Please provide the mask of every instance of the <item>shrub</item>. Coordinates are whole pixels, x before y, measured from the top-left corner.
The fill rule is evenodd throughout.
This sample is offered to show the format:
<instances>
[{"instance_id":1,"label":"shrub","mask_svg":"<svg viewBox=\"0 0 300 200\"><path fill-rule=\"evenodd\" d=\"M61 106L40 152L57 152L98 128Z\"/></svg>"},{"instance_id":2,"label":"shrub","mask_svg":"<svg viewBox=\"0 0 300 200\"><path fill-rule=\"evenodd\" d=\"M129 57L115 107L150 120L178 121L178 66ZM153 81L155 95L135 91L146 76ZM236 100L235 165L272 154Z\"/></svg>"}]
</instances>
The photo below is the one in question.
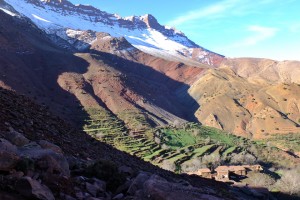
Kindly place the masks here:
<instances>
[{"instance_id":1,"label":"shrub","mask_svg":"<svg viewBox=\"0 0 300 200\"><path fill-rule=\"evenodd\" d=\"M154 140L156 144L160 144L161 143L161 139L157 137L155 137Z\"/></svg>"},{"instance_id":2,"label":"shrub","mask_svg":"<svg viewBox=\"0 0 300 200\"><path fill-rule=\"evenodd\" d=\"M270 188L276 182L275 179L270 176L266 174L255 172L251 172L248 174L248 178L244 181L247 183L251 186L258 187L263 187Z\"/></svg>"},{"instance_id":3,"label":"shrub","mask_svg":"<svg viewBox=\"0 0 300 200\"><path fill-rule=\"evenodd\" d=\"M300 189L299 185L300 175L300 169L298 168L299 169L288 170L283 172L283 174L281 178L276 184L279 190L283 192L287 193L290 195L300 195Z\"/></svg>"},{"instance_id":4,"label":"shrub","mask_svg":"<svg viewBox=\"0 0 300 200\"><path fill-rule=\"evenodd\" d=\"M176 170L176 166L175 163L167 160L164 160L162 163L161 168L166 169L164 170L175 171Z\"/></svg>"},{"instance_id":5,"label":"shrub","mask_svg":"<svg viewBox=\"0 0 300 200\"><path fill-rule=\"evenodd\" d=\"M29 158L25 157L24 157L17 163L16 168L17 171L21 171L25 173L23 174L27 174L28 171L34 171L35 169L35 165L34 161Z\"/></svg>"},{"instance_id":6,"label":"shrub","mask_svg":"<svg viewBox=\"0 0 300 200\"><path fill-rule=\"evenodd\" d=\"M234 153L232 154L230 162L232 164L238 165L251 164L255 164L257 160L256 157L246 152L243 152L238 154Z\"/></svg>"},{"instance_id":7,"label":"shrub","mask_svg":"<svg viewBox=\"0 0 300 200\"><path fill-rule=\"evenodd\" d=\"M182 171L185 172L192 172L196 171L201 168L206 168L206 165L203 165L200 160L201 159L195 158L193 158L193 159L189 161L182 164L181 167Z\"/></svg>"},{"instance_id":8,"label":"shrub","mask_svg":"<svg viewBox=\"0 0 300 200\"><path fill-rule=\"evenodd\" d=\"M219 154L211 154L209 155L205 155L203 156L201 161L203 165L204 165L209 168L213 167L214 168L215 168L220 165L221 165L222 161L223 162Z\"/></svg>"},{"instance_id":9,"label":"shrub","mask_svg":"<svg viewBox=\"0 0 300 200\"><path fill-rule=\"evenodd\" d=\"M107 182L107 188L112 191L115 191L118 187L120 185L125 182L125 176L119 173L118 170L118 169L114 162L106 160L98 160L98 161L91 165L87 167L85 173L87 177L95 177L101 180L103 180Z\"/></svg>"}]
</instances>

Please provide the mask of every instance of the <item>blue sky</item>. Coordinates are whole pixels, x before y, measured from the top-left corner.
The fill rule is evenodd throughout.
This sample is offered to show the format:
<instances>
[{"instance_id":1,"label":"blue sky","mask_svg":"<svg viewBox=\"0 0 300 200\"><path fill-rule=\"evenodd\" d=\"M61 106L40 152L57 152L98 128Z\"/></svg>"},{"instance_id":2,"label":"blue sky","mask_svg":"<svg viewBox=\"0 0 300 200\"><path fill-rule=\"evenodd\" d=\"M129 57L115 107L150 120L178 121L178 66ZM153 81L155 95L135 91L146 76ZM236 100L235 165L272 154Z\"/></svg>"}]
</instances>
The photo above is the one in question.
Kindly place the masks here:
<instances>
[{"instance_id":1,"label":"blue sky","mask_svg":"<svg viewBox=\"0 0 300 200\"><path fill-rule=\"evenodd\" d=\"M300 0L259 0L255 1L251 0L191 0L187 1L155 0L148 1L134 0L70 0L74 3L89 4L111 13L116 13L124 17L134 15L143 15L147 13L153 14L161 24L173 26L185 33L189 38L198 44L208 49L229 57L262 57L280 60L300 60Z\"/></svg>"}]
</instances>

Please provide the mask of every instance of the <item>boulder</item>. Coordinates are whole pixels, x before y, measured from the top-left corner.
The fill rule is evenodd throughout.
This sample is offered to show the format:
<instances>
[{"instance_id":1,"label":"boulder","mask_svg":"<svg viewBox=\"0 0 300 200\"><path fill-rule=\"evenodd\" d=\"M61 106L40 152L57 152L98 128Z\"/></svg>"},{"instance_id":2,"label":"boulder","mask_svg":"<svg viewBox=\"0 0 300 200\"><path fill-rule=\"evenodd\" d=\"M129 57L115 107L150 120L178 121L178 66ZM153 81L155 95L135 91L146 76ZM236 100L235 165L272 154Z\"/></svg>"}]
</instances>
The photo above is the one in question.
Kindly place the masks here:
<instances>
[{"instance_id":1,"label":"boulder","mask_svg":"<svg viewBox=\"0 0 300 200\"><path fill-rule=\"evenodd\" d=\"M204 199L213 200L220 200L222 199L211 195L206 194L205 195L203 190L189 186L185 186L179 183L175 183L169 182L165 179L161 178L161 177L156 175L152 175L151 178L146 181L143 186L143 190L144 198L145 198L149 197L154 200L200 200ZM140 197L139 197L135 198L138 199L144 199Z\"/></svg>"},{"instance_id":2,"label":"boulder","mask_svg":"<svg viewBox=\"0 0 300 200\"><path fill-rule=\"evenodd\" d=\"M43 171L49 174L54 174L56 175L69 177L70 175L69 167L68 163L64 157L55 153L51 152L52 153L47 153L39 158L36 163L36 166Z\"/></svg>"},{"instance_id":3,"label":"boulder","mask_svg":"<svg viewBox=\"0 0 300 200\"><path fill-rule=\"evenodd\" d=\"M120 200L124 198L124 194L120 193L121 194L117 194L117 195L113 197L113 200Z\"/></svg>"},{"instance_id":4,"label":"boulder","mask_svg":"<svg viewBox=\"0 0 300 200\"><path fill-rule=\"evenodd\" d=\"M5 151L12 152L17 154L18 150L16 146L12 144L7 140L3 139L0 139L0 151Z\"/></svg>"},{"instance_id":5,"label":"boulder","mask_svg":"<svg viewBox=\"0 0 300 200\"><path fill-rule=\"evenodd\" d=\"M77 170L82 169L87 167L87 165L91 162L86 161L88 160L82 160L84 159L77 158L73 156L66 156L66 158L69 164L71 170L72 169Z\"/></svg>"},{"instance_id":6,"label":"boulder","mask_svg":"<svg viewBox=\"0 0 300 200\"><path fill-rule=\"evenodd\" d=\"M75 193L76 198L79 200L83 200L85 198L85 194L81 191L79 191Z\"/></svg>"},{"instance_id":7,"label":"boulder","mask_svg":"<svg viewBox=\"0 0 300 200\"><path fill-rule=\"evenodd\" d=\"M2 139L0 139L0 170L3 171L10 171L15 168L20 159L19 155L17 155L17 150L15 146L10 143L6 140Z\"/></svg>"},{"instance_id":8,"label":"boulder","mask_svg":"<svg viewBox=\"0 0 300 200\"><path fill-rule=\"evenodd\" d=\"M37 142L39 143L38 144L44 149L50 149L59 154L62 154L63 153L62 149L58 146L45 140L41 140Z\"/></svg>"},{"instance_id":9,"label":"boulder","mask_svg":"<svg viewBox=\"0 0 300 200\"><path fill-rule=\"evenodd\" d=\"M84 186L84 184L80 184L82 185L80 187L79 187L75 186L74 188L76 199L77 199L81 200L80 199L84 200L90 197L93 197L90 193L85 190L86 189L88 188L83 189L85 188L81 187L82 186Z\"/></svg>"},{"instance_id":10,"label":"boulder","mask_svg":"<svg viewBox=\"0 0 300 200\"><path fill-rule=\"evenodd\" d=\"M37 145L31 144L33 145L27 145L19 149L20 154L22 157L26 157L31 159L35 161L36 163L36 167L43 172L45 172L49 174L53 174L63 176L69 177L70 175L69 165L67 161L63 155L59 154L58 154L51 149L43 149L39 146L41 145Z\"/></svg>"},{"instance_id":11,"label":"boulder","mask_svg":"<svg viewBox=\"0 0 300 200\"><path fill-rule=\"evenodd\" d=\"M30 143L30 140L28 139L22 134L14 130L11 131L7 133L6 132L5 138L11 142L13 144L19 147L20 147L29 143Z\"/></svg>"},{"instance_id":12,"label":"boulder","mask_svg":"<svg viewBox=\"0 0 300 200\"><path fill-rule=\"evenodd\" d=\"M28 198L32 198L40 200L55 200L55 199L52 193L48 187L29 177L24 177L20 179L19 179L16 184L16 190L22 195Z\"/></svg>"},{"instance_id":13,"label":"boulder","mask_svg":"<svg viewBox=\"0 0 300 200\"><path fill-rule=\"evenodd\" d=\"M96 185L91 184L87 182L86 183L86 189L90 195L91 194L93 197L97 197L97 194L100 190L100 188Z\"/></svg>"},{"instance_id":14,"label":"boulder","mask_svg":"<svg viewBox=\"0 0 300 200\"><path fill-rule=\"evenodd\" d=\"M101 198L103 197L98 198L92 197L90 197L85 200L106 200L106 198Z\"/></svg>"},{"instance_id":15,"label":"boulder","mask_svg":"<svg viewBox=\"0 0 300 200\"><path fill-rule=\"evenodd\" d=\"M105 192L106 190L106 186L107 186L106 182L95 178L91 179L95 182L93 184L98 188L100 192Z\"/></svg>"},{"instance_id":16,"label":"boulder","mask_svg":"<svg viewBox=\"0 0 300 200\"><path fill-rule=\"evenodd\" d=\"M7 193L9 192L0 191L0 199L3 200L26 200L26 199L19 195L15 194Z\"/></svg>"},{"instance_id":17,"label":"boulder","mask_svg":"<svg viewBox=\"0 0 300 200\"><path fill-rule=\"evenodd\" d=\"M134 172L132 168L127 166L122 166L118 168L119 173L129 175L127 176L131 176L135 173Z\"/></svg>"},{"instance_id":18,"label":"boulder","mask_svg":"<svg viewBox=\"0 0 300 200\"><path fill-rule=\"evenodd\" d=\"M23 177L24 175L24 173L20 171L13 171L12 173L6 176L6 178L11 179L19 179Z\"/></svg>"},{"instance_id":19,"label":"boulder","mask_svg":"<svg viewBox=\"0 0 300 200\"><path fill-rule=\"evenodd\" d=\"M33 177L34 175L35 165L35 161L27 157L21 157L20 160L17 165L16 168L17 171L21 171L28 176Z\"/></svg>"},{"instance_id":20,"label":"boulder","mask_svg":"<svg viewBox=\"0 0 300 200\"><path fill-rule=\"evenodd\" d=\"M150 178L150 175L148 173L144 172L140 172L136 178L134 180L130 186L127 192L128 194L133 195L139 190L143 188L143 184Z\"/></svg>"},{"instance_id":21,"label":"boulder","mask_svg":"<svg viewBox=\"0 0 300 200\"><path fill-rule=\"evenodd\" d=\"M41 146L35 142L33 142L35 141L31 142L22 146L23 147L19 147L18 150L22 152L23 151L25 151L33 149L41 149Z\"/></svg>"},{"instance_id":22,"label":"boulder","mask_svg":"<svg viewBox=\"0 0 300 200\"><path fill-rule=\"evenodd\" d=\"M130 180L128 181L127 181L123 184L119 186L115 192L115 193L119 194L117 193L126 193L131 185L132 183L132 181Z\"/></svg>"},{"instance_id":23,"label":"boulder","mask_svg":"<svg viewBox=\"0 0 300 200\"><path fill-rule=\"evenodd\" d=\"M76 200L76 199L70 196L63 193L60 193L60 199L67 200Z\"/></svg>"}]
</instances>

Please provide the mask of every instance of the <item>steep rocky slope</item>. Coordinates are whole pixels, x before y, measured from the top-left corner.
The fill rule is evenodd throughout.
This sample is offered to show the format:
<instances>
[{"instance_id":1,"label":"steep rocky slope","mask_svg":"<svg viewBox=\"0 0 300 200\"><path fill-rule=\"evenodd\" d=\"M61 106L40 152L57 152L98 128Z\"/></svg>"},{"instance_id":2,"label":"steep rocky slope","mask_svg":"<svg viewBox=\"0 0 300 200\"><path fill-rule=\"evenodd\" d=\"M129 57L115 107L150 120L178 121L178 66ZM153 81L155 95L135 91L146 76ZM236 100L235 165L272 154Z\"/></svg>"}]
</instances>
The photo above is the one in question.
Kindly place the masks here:
<instances>
[{"instance_id":1,"label":"steep rocky slope","mask_svg":"<svg viewBox=\"0 0 300 200\"><path fill-rule=\"evenodd\" d=\"M1 127L3 139L15 131L25 137L26 142L37 141L37 145L26 147L31 151L39 151L44 148L39 139L44 139L59 146L65 154L59 153L60 157L72 155L84 159L83 163L99 158L113 160L117 166L128 165L135 171L148 169L150 173L157 173L161 177L145 175L149 185L167 185L160 194L172 193L172 187L177 189L184 186L167 182L176 182L175 177L190 181L194 187L202 187L208 183L208 190L191 189L185 188L199 198L210 190L210 185L216 182L199 181L196 177L176 176L123 153L114 150L109 146L94 140L83 133L73 130L63 122L47 118L50 115L46 108L81 128L94 137L124 150L122 145L128 142L133 154L140 155L146 151L159 155L165 156L165 150L155 141L150 141L147 130L160 125L165 126L169 124L179 126L187 121L199 122L240 135L256 139L267 138L273 135L284 133L299 132L299 99L300 89L298 80L299 62L282 62L260 59L227 59L215 54L215 66L208 65L213 61L200 63L187 57L179 57L160 51L146 50L128 38L111 32L107 33L89 30L76 30L59 27L55 29L42 26L35 20L44 21L36 17L29 19L19 14L4 2L0 1L1 8L0 15L0 86L29 96L44 107L39 111L24 97L18 97L13 93L1 90ZM51 9L59 18L62 4L66 7L64 11L86 17L89 9L99 15L100 11L90 7L75 7L66 1L33 1L27 1L31 7L23 7L24 14L31 9L37 9L41 14L44 9ZM159 31L169 41L177 41L150 15L140 18L120 19L120 21L132 21L146 30ZM3 140L5 144L16 150L16 158L22 157L23 149L13 142ZM142 194L125 194L137 199L151 191L146 188L141 188ZM213 196L231 195L223 191L213 192ZM80 184L95 183L90 179L83 179ZM298 157L289 152L292 161L298 162ZM40 175L44 176L44 171L40 171L38 175L32 175L30 181ZM70 195L74 195L78 190L70 186ZM184 152L179 156L185 161L188 153ZM79 175L86 176L87 165ZM174 195L190 195L174 191ZM104 18L99 18L99 22L109 15L102 12ZM59 190L54 188L54 195L58 196ZM110 190L106 194L119 195ZM130 179L134 182L137 178L137 174ZM91 193L82 187L80 191ZM114 159L114 155L120 155L118 159ZM49 187L53 190L51 180ZM30 159L35 156L29 153ZM14 181L22 177L16 176ZM287 152L281 152L284 157ZM62 128L55 128L61 124ZM5 187L4 181L3 188L12 191ZM79 184L71 181L70 184ZM129 24L126 29L130 30Z\"/></svg>"},{"instance_id":2,"label":"steep rocky slope","mask_svg":"<svg viewBox=\"0 0 300 200\"><path fill-rule=\"evenodd\" d=\"M85 61L69 53L66 53L55 45L36 27L29 21L25 19L13 18L1 11L1 31L0 35L1 45L0 49L1 53L0 58L1 86L11 88L29 96L40 103L51 107L53 111L62 115L67 114L71 120L77 123L81 121L77 116L81 116L81 110L78 103L75 98L74 98L59 87L57 83L57 79L58 75L65 71L79 72L83 72L87 64Z\"/></svg>"},{"instance_id":3,"label":"steep rocky slope","mask_svg":"<svg viewBox=\"0 0 300 200\"><path fill-rule=\"evenodd\" d=\"M26 19L15 18L1 12L1 38L4 42L1 48L1 79L2 85L26 94L49 106L57 113L78 123L87 117L81 111L81 105L86 109L101 109L107 111L109 115L121 115L129 110L135 113L146 114L146 118L152 118L149 123L163 124L172 121L192 118L193 100L187 103L174 101L177 97L175 90L181 88L186 91L187 85L193 79L186 72L195 74L201 72L200 68L191 67L177 62L173 62L154 57L139 51L120 38L112 38L107 47L97 50L97 41L90 53L83 53L73 54L64 50L52 43L50 39ZM112 51L108 53L110 48L115 48L116 43L129 46L132 49L119 51L125 56L114 55ZM177 72L172 69L179 68Z\"/></svg>"},{"instance_id":4,"label":"steep rocky slope","mask_svg":"<svg viewBox=\"0 0 300 200\"><path fill-rule=\"evenodd\" d=\"M237 58L235 59L226 59L221 65L221 67L229 67L236 73L240 76L243 77L252 82L273 83L288 83L286 84L293 83L300 84L300 66L299 61L278 61L266 59L250 58Z\"/></svg>"},{"instance_id":5,"label":"steep rocky slope","mask_svg":"<svg viewBox=\"0 0 300 200\"><path fill-rule=\"evenodd\" d=\"M143 52L136 48L123 37L114 37L107 33L91 31L79 31L69 36L67 41L61 37L45 34L28 19L8 15L6 10L0 14L2 18L1 31L1 63L1 85L22 92L51 107L54 112L78 124L82 124L87 118L86 113L82 112L82 107L87 110L89 116L96 112L102 113L109 118L118 118L130 129L140 129L146 127L171 123L175 121L199 121L206 125L215 127L241 135L257 138L267 137L269 134L299 132L299 114L297 76L299 66L297 62L283 62L278 64L274 61L255 59L227 59L218 68L214 69L207 65L199 64L195 67L180 62L163 59ZM85 52L77 51L78 46L85 46ZM137 119L137 115L142 126L136 123ZM68 51L64 50L67 45Z\"/></svg>"},{"instance_id":6,"label":"steep rocky slope","mask_svg":"<svg viewBox=\"0 0 300 200\"><path fill-rule=\"evenodd\" d=\"M228 59L222 63L220 67L216 70L208 70L193 84L189 90L189 94L197 101L200 107L196 112L196 116L203 124L226 130L241 135L255 138L256 139L268 137L273 134L295 133L300 131L299 126L300 122L299 113L300 86L298 77L300 62L292 61L279 62L265 59L248 59Z\"/></svg>"}]
</instances>

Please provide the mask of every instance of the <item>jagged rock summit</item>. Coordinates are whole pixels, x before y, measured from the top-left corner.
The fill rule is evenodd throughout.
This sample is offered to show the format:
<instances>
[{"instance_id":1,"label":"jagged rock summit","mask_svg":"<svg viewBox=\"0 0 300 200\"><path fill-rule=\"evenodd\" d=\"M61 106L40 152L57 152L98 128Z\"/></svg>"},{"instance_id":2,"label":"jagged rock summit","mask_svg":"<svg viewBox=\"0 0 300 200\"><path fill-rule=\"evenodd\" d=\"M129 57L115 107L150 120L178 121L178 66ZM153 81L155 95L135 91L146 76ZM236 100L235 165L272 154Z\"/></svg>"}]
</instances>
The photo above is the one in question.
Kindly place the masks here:
<instances>
[{"instance_id":1,"label":"jagged rock summit","mask_svg":"<svg viewBox=\"0 0 300 200\"><path fill-rule=\"evenodd\" d=\"M64 35L70 36L70 30L75 31L79 30L84 31L90 30L98 32L105 32L110 34L115 37L123 36L135 47L145 52L156 56L163 57L179 61L183 61L191 58L196 61L194 65L198 63L202 63L210 65L218 65L225 57L201 47L190 40L181 32L167 26L160 25L156 18L149 14L142 16L121 17L115 14L110 14L93 7L85 5L75 5L66 0L5 0L5 2L11 5L14 9L12 12L29 18L39 27L51 35L56 35L65 39ZM90 44L94 41L89 41L88 44Z\"/></svg>"}]
</instances>

